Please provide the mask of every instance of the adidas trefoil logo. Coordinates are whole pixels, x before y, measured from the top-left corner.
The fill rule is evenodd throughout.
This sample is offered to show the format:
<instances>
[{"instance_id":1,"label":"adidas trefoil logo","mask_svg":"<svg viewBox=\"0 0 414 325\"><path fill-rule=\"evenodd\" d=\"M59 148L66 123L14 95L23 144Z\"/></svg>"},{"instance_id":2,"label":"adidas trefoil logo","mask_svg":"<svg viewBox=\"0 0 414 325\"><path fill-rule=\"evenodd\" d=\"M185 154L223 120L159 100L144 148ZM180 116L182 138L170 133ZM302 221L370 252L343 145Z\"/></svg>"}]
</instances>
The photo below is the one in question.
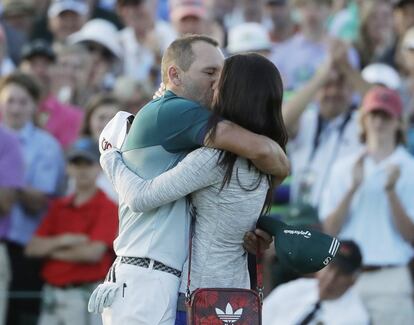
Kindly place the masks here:
<instances>
[{"instance_id":1,"label":"adidas trefoil logo","mask_svg":"<svg viewBox=\"0 0 414 325\"><path fill-rule=\"evenodd\" d=\"M233 312L233 309L229 302L227 303L225 312L218 308L215 308L216 315L217 315L219 319L223 322L224 325L234 324L241 318L243 310L243 308L240 308Z\"/></svg>"}]
</instances>

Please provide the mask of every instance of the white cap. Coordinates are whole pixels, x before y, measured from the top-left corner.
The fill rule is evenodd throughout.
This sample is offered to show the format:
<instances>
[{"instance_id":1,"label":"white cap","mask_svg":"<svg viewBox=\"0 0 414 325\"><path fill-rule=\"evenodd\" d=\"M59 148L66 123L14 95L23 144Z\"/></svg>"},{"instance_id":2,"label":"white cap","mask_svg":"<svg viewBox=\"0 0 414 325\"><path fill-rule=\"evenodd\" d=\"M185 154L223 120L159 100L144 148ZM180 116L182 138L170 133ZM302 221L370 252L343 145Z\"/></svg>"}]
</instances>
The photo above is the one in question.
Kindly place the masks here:
<instances>
[{"instance_id":1,"label":"white cap","mask_svg":"<svg viewBox=\"0 0 414 325\"><path fill-rule=\"evenodd\" d=\"M391 89L398 90L401 86L401 79L398 73L395 69L388 65L381 63L372 63L365 67L361 72L361 74L364 80L370 83L383 85Z\"/></svg>"},{"instance_id":2,"label":"white cap","mask_svg":"<svg viewBox=\"0 0 414 325\"><path fill-rule=\"evenodd\" d=\"M102 155L104 152L113 148L116 149L121 149L127 134L128 129L127 126L129 122L130 117L135 115L124 111L119 111L108 123L104 128L101 133L99 139L99 150Z\"/></svg>"},{"instance_id":3,"label":"white cap","mask_svg":"<svg viewBox=\"0 0 414 325\"><path fill-rule=\"evenodd\" d=\"M103 46L109 50L114 56L120 59L122 58L122 48L120 43L118 31L115 25L110 22L106 20L97 18L98 19L93 19L87 22L79 31L72 34L68 37L68 41L70 44L74 44L82 42L89 41L95 42Z\"/></svg>"},{"instance_id":4,"label":"white cap","mask_svg":"<svg viewBox=\"0 0 414 325\"><path fill-rule=\"evenodd\" d=\"M49 7L48 12L48 16L51 17L55 17L65 11L70 11L78 13L78 14L83 16L87 14L88 12L88 7L84 0L53 0Z\"/></svg>"},{"instance_id":5,"label":"white cap","mask_svg":"<svg viewBox=\"0 0 414 325\"><path fill-rule=\"evenodd\" d=\"M258 23L251 22L241 24L234 27L229 30L227 51L231 54L243 52L266 50L270 50L272 45L268 32L264 26Z\"/></svg>"}]
</instances>

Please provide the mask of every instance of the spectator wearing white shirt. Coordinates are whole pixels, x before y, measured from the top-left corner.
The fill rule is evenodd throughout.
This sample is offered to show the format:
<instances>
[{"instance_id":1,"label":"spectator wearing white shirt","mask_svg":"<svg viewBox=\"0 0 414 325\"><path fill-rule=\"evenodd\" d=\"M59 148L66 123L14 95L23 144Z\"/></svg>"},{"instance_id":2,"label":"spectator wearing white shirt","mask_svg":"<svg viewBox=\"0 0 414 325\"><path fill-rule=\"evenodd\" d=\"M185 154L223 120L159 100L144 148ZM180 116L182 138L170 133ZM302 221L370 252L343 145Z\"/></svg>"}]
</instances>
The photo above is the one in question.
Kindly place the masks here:
<instances>
[{"instance_id":1,"label":"spectator wearing white shirt","mask_svg":"<svg viewBox=\"0 0 414 325\"><path fill-rule=\"evenodd\" d=\"M156 20L155 13L152 1L148 0L117 0L117 12L126 27L120 33L120 39L124 52L124 73L128 76L139 81L145 81L152 77L151 75L156 73L151 70L156 70L157 75L161 57L164 51L172 41L176 38L176 34L172 27L167 23L160 20Z\"/></svg>"},{"instance_id":2,"label":"spectator wearing white shirt","mask_svg":"<svg viewBox=\"0 0 414 325\"><path fill-rule=\"evenodd\" d=\"M318 324L341 325L369 325L369 317L354 287L361 265L362 256L358 247L353 241L343 241L335 258L327 267L317 273L315 278L303 278L289 282L278 287L264 300L263 311L263 325L313 325Z\"/></svg>"},{"instance_id":3,"label":"spectator wearing white shirt","mask_svg":"<svg viewBox=\"0 0 414 325\"><path fill-rule=\"evenodd\" d=\"M339 162L333 167L332 176L326 187L320 209L320 215L325 230L344 239L351 239L357 242L361 248L363 259L363 272L357 284L357 288L372 317L373 324L414 324L413 285L407 265L414 256L414 250L412 244L414 240L414 204L411 196L414 191L414 160L403 146L402 111L401 99L396 91L379 86L370 90L364 98L361 109L362 139L365 144L363 152L353 154Z\"/></svg>"},{"instance_id":4,"label":"spectator wearing white shirt","mask_svg":"<svg viewBox=\"0 0 414 325\"><path fill-rule=\"evenodd\" d=\"M331 168L335 161L360 149L358 134L357 112L353 109L351 84L346 76L335 68L334 59L327 60L312 80L283 105L284 121L290 135L288 151L291 161L292 178L290 194L291 203L299 203L308 204L317 208L323 188L329 179L331 172Z\"/></svg>"}]
</instances>

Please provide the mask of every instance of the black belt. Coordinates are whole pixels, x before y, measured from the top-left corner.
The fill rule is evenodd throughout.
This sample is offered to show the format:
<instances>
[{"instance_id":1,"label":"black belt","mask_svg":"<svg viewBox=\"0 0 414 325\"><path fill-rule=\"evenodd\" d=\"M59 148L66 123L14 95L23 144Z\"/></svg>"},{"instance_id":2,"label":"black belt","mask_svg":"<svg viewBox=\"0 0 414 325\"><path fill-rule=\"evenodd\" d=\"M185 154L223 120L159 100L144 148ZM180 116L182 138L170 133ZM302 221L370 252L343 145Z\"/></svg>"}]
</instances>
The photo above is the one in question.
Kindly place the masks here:
<instances>
[{"instance_id":1,"label":"black belt","mask_svg":"<svg viewBox=\"0 0 414 325\"><path fill-rule=\"evenodd\" d=\"M394 268L398 267L398 265L381 265L383 266L377 265L364 265L366 266L362 266L362 271L365 272L372 272L381 270L385 269Z\"/></svg>"},{"instance_id":2,"label":"black belt","mask_svg":"<svg viewBox=\"0 0 414 325\"><path fill-rule=\"evenodd\" d=\"M131 257L123 256L121 258L121 263L133 265L145 268L149 268L151 260L150 258ZM174 275L178 277L179 279L181 276L181 271L166 265L158 261L154 260L153 261L153 265L152 269L169 273Z\"/></svg>"}]
</instances>

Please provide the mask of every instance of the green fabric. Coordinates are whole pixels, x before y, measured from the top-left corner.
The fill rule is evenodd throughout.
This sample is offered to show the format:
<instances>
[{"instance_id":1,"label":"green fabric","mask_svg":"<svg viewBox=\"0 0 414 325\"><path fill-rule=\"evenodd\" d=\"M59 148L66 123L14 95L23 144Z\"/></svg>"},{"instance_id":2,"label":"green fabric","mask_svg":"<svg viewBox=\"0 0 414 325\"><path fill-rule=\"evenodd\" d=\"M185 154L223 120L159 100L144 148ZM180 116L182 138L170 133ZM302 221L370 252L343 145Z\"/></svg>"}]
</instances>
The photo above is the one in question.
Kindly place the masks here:
<instances>
[{"instance_id":1,"label":"green fabric","mask_svg":"<svg viewBox=\"0 0 414 325\"><path fill-rule=\"evenodd\" d=\"M290 226L279 220L274 216L261 216L258 221L258 227L275 236L274 242L277 256L281 264L291 268L300 274L312 273L318 271L330 263L334 257L339 247L339 241L335 238L315 230L303 227Z\"/></svg>"},{"instance_id":2,"label":"green fabric","mask_svg":"<svg viewBox=\"0 0 414 325\"><path fill-rule=\"evenodd\" d=\"M139 111L139 118L135 119L130 129L124 145L122 149L123 152L131 150L161 145L166 151L171 152L189 151L197 148L203 144L204 138L211 112L206 108L197 103L181 97L176 96L173 92L167 91L164 96L151 101Z\"/></svg>"}]
</instances>

